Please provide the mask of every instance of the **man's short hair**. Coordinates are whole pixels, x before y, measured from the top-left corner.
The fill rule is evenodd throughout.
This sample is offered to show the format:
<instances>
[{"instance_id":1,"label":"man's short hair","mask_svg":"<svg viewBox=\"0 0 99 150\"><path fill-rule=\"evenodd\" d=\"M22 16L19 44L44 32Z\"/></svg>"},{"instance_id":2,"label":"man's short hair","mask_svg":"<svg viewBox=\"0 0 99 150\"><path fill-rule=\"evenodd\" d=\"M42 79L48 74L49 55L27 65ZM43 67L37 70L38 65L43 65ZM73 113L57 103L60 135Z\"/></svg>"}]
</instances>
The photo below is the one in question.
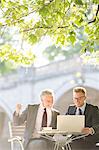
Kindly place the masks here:
<instances>
[{"instance_id":1,"label":"man's short hair","mask_svg":"<svg viewBox=\"0 0 99 150\"><path fill-rule=\"evenodd\" d=\"M77 93L81 92L82 93L86 96L86 89L83 87L75 87L73 90L73 92L77 92Z\"/></svg>"},{"instance_id":2,"label":"man's short hair","mask_svg":"<svg viewBox=\"0 0 99 150\"><path fill-rule=\"evenodd\" d=\"M54 94L52 90L50 89L45 89L47 90L43 90L40 95L40 97L47 95L49 95L53 97L54 99Z\"/></svg>"}]
</instances>

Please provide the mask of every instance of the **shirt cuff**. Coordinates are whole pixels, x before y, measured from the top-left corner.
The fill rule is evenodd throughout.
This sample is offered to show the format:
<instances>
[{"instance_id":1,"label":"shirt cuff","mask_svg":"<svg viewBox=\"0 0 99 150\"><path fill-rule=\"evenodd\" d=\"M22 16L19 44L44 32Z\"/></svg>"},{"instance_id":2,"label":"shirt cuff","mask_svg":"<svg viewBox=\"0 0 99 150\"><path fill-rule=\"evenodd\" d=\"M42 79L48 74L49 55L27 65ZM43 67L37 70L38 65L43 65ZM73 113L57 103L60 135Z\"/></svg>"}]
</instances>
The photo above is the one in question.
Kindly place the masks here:
<instances>
[{"instance_id":1,"label":"shirt cuff","mask_svg":"<svg viewBox=\"0 0 99 150\"><path fill-rule=\"evenodd\" d=\"M90 128L90 133L92 136L95 132L96 131L92 128Z\"/></svg>"}]
</instances>

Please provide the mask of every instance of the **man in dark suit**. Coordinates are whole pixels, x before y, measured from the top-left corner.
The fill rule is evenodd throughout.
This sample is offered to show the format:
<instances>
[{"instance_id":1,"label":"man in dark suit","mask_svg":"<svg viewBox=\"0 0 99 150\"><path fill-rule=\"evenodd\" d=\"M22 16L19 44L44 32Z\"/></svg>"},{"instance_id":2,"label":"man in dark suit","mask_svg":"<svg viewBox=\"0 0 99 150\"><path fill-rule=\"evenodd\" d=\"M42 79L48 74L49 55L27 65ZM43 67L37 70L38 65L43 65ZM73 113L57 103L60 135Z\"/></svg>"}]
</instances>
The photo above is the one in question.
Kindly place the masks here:
<instances>
[{"instance_id":1,"label":"man in dark suit","mask_svg":"<svg viewBox=\"0 0 99 150\"><path fill-rule=\"evenodd\" d=\"M67 111L66 115L85 115L85 128L82 129L82 133L84 133L88 135L88 136L82 139L77 140L72 143L71 145L73 149L74 150L93 150L97 149L96 144L95 146L96 142L99 142L99 110L97 106L94 106L90 104L86 103L86 95L87 97L86 89L82 87L77 87L73 89L73 99L74 105L69 106L68 110Z\"/></svg>"},{"instance_id":2,"label":"man in dark suit","mask_svg":"<svg viewBox=\"0 0 99 150\"><path fill-rule=\"evenodd\" d=\"M26 122L26 127L24 137L25 141L24 144L25 150L34 150L32 149L39 150L46 150L46 149L50 150L52 149L51 147L53 144L49 141L40 137L41 136L37 133L43 128L41 127L49 127L56 128L57 120L57 115L59 115L59 112L57 110L53 109L54 94L53 93L51 90L46 90L42 91L42 92L40 96L41 98L41 103L39 104L32 105L28 105L28 107L20 115L21 105L22 104L17 104L16 106L16 110L13 115L13 121L15 125L20 125Z\"/></svg>"}]
</instances>

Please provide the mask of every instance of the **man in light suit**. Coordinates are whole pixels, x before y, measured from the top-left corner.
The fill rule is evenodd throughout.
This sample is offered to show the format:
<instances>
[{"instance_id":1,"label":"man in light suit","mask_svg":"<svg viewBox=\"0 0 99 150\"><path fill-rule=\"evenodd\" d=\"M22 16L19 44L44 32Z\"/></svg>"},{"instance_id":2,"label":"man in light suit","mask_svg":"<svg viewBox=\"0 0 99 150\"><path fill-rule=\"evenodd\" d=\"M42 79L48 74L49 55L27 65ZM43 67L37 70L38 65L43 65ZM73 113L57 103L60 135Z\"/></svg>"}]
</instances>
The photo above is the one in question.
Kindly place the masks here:
<instances>
[{"instance_id":1,"label":"man in light suit","mask_svg":"<svg viewBox=\"0 0 99 150\"><path fill-rule=\"evenodd\" d=\"M54 95L52 91L50 90L45 90L43 91L42 92L40 96L41 98L41 103L39 104L32 105L28 105L28 107L20 115L21 105L22 104L17 104L16 106L16 110L13 115L13 121L15 125L20 125L26 122L26 127L24 137L25 140L24 145L25 150L43 150L41 149L45 150L49 148L49 150L53 149L51 147L53 144L49 141L40 137L41 136L37 133L42 129L42 121L44 113L45 108L46 108L46 112L47 118L46 124L45 126L49 127L56 128L57 122L57 115L59 115L59 112L57 110L53 109Z\"/></svg>"},{"instance_id":2,"label":"man in light suit","mask_svg":"<svg viewBox=\"0 0 99 150\"><path fill-rule=\"evenodd\" d=\"M82 133L84 133L88 135L88 136L83 139L80 139L75 141L71 144L73 149L74 150L93 150L97 149L96 144L95 146L96 142L99 142L99 110L97 106L94 106L90 104L86 103L86 98L87 96L86 89L82 87L77 87L73 89L73 99L74 105L69 106L68 110L66 114L67 115L85 115L85 128L82 129Z\"/></svg>"}]
</instances>

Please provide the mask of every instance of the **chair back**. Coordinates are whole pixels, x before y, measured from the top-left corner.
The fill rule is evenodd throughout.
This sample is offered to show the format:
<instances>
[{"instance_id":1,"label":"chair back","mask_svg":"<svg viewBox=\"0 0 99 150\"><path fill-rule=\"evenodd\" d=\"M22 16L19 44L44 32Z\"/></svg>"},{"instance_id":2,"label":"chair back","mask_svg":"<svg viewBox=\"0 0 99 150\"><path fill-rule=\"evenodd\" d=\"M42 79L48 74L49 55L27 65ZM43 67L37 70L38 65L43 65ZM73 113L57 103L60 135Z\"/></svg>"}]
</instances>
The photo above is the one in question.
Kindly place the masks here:
<instances>
[{"instance_id":1,"label":"chair back","mask_svg":"<svg viewBox=\"0 0 99 150\"><path fill-rule=\"evenodd\" d=\"M9 122L8 123L9 128L10 138L8 140L9 143L10 141L11 145L11 150L21 150L19 149L24 150L23 141L24 143L24 139L23 136L24 138L25 125L26 123L22 125L18 126L14 125L11 121Z\"/></svg>"},{"instance_id":2,"label":"chair back","mask_svg":"<svg viewBox=\"0 0 99 150\"><path fill-rule=\"evenodd\" d=\"M12 122L10 122L8 123L9 127L10 138L15 137L17 136L22 137L24 136L25 126L25 124L18 126L14 125Z\"/></svg>"}]
</instances>

